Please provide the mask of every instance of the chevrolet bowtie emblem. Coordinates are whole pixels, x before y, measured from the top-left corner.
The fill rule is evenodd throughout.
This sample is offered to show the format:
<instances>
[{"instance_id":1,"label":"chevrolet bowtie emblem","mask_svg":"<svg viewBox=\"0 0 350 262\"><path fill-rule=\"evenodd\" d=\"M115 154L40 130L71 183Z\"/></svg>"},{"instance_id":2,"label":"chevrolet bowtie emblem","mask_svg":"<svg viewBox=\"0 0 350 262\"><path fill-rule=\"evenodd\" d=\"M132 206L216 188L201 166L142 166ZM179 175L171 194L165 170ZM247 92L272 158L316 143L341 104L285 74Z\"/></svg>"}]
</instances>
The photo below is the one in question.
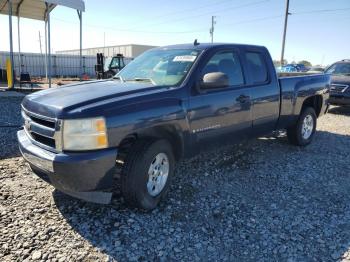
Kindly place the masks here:
<instances>
[{"instance_id":1,"label":"chevrolet bowtie emblem","mask_svg":"<svg viewBox=\"0 0 350 262\"><path fill-rule=\"evenodd\" d=\"M29 120L25 120L25 127L29 132L31 128L31 124Z\"/></svg>"}]
</instances>

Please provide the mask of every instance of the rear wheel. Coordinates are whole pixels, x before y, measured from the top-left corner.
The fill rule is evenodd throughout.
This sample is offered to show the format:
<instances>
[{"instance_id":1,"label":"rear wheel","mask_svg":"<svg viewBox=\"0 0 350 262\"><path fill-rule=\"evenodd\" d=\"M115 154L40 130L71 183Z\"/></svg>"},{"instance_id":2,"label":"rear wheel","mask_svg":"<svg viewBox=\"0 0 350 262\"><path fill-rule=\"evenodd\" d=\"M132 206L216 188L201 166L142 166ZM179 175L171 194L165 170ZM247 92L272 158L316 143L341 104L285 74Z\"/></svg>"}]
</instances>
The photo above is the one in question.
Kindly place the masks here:
<instances>
[{"instance_id":1,"label":"rear wheel","mask_svg":"<svg viewBox=\"0 0 350 262\"><path fill-rule=\"evenodd\" d=\"M310 144L312 140L316 130L317 118L315 111L312 107L307 107L302 111L296 124L292 127L287 129L287 134L289 142L295 145L304 146Z\"/></svg>"},{"instance_id":2,"label":"rear wheel","mask_svg":"<svg viewBox=\"0 0 350 262\"><path fill-rule=\"evenodd\" d=\"M127 204L136 207L146 210L151 210L155 208L159 202L165 195L170 184L171 177L173 176L175 161L171 145L165 140L143 139L136 142L129 151L126 157L121 174L121 190L124 198Z\"/></svg>"}]
</instances>

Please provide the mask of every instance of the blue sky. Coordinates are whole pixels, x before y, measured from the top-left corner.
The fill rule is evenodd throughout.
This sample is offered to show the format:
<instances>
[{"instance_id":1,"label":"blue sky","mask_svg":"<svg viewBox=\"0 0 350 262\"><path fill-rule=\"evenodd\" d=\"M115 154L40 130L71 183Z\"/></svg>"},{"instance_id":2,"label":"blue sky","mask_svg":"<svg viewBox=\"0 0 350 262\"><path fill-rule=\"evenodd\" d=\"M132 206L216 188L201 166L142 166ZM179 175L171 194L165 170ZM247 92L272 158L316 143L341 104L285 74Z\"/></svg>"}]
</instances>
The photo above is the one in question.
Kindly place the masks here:
<instances>
[{"instance_id":1,"label":"blue sky","mask_svg":"<svg viewBox=\"0 0 350 262\"><path fill-rule=\"evenodd\" d=\"M104 46L104 34L106 45L135 44L163 45L192 42L196 38L201 42L210 42L209 30L212 15L216 16L217 23L215 27L214 42L228 42L264 45L269 49L274 59L280 58L285 6L285 0L204 0L200 1L188 0L180 0L168 2L159 0L153 1L140 0L136 1L125 1L113 0L104 1L86 0L86 11L83 15L83 47ZM290 0L290 12L287 35L285 57L288 61L305 59L310 61L314 64L328 64L341 59L350 58L350 0ZM79 22L75 11L62 7L57 7L52 13L52 51L71 49L79 48ZM22 19L21 40L22 51L33 52L40 52L38 37L38 30L44 36L44 22ZM0 50L9 50L8 37L8 17L0 15ZM14 19L14 49L17 50L17 31L16 19Z\"/></svg>"}]
</instances>

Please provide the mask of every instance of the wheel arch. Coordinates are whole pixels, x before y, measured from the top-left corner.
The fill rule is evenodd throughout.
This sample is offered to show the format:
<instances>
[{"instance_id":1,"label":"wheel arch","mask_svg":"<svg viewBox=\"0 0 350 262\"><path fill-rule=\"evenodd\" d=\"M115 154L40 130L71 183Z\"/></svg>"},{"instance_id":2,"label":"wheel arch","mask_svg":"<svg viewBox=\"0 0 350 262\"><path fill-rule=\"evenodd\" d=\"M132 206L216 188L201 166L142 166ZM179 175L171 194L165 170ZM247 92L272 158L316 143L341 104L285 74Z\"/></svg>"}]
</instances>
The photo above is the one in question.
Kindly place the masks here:
<instances>
[{"instance_id":1,"label":"wheel arch","mask_svg":"<svg viewBox=\"0 0 350 262\"><path fill-rule=\"evenodd\" d=\"M319 117L319 116L321 112L323 102L323 98L322 95L314 95L305 99L302 104L301 108L299 112L299 114L307 107L312 107L315 111L317 117Z\"/></svg>"},{"instance_id":2,"label":"wheel arch","mask_svg":"<svg viewBox=\"0 0 350 262\"><path fill-rule=\"evenodd\" d=\"M176 161L178 160L183 156L184 152L184 140L182 134L182 132L180 128L173 125L160 125L158 126L150 127L127 135L121 140L118 146L119 152L122 154L127 152L136 141L140 139L152 138L161 139L165 139L171 144Z\"/></svg>"}]
</instances>

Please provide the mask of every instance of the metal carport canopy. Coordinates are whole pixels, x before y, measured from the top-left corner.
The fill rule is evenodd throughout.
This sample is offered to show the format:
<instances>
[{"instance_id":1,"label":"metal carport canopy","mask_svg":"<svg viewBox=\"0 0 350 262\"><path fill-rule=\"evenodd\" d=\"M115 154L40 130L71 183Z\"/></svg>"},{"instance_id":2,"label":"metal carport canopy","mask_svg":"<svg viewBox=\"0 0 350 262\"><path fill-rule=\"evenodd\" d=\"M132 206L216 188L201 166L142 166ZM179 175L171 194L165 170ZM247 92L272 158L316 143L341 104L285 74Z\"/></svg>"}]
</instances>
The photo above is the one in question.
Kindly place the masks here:
<instances>
[{"instance_id":1,"label":"metal carport canopy","mask_svg":"<svg viewBox=\"0 0 350 262\"><path fill-rule=\"evenodd\" d=\"M11 60L12 72L13 70L13 52L12 29L12 16L18 16L18 32L19 54L20 52L20 32L19 19L20 17L44 21L47 25L48 35L49 66L49 85L51 88L51 66L50 33L50 12L57 6L63 6L77 10L80 22L80 66L82 69L82 57L81 53L82 45L82 14L85 10L85 4L83 0L0 0L0 14L9 15L9 24L10 46ZM46 26L45 31L46 33Z\"/></svg>"}]
</instances>

